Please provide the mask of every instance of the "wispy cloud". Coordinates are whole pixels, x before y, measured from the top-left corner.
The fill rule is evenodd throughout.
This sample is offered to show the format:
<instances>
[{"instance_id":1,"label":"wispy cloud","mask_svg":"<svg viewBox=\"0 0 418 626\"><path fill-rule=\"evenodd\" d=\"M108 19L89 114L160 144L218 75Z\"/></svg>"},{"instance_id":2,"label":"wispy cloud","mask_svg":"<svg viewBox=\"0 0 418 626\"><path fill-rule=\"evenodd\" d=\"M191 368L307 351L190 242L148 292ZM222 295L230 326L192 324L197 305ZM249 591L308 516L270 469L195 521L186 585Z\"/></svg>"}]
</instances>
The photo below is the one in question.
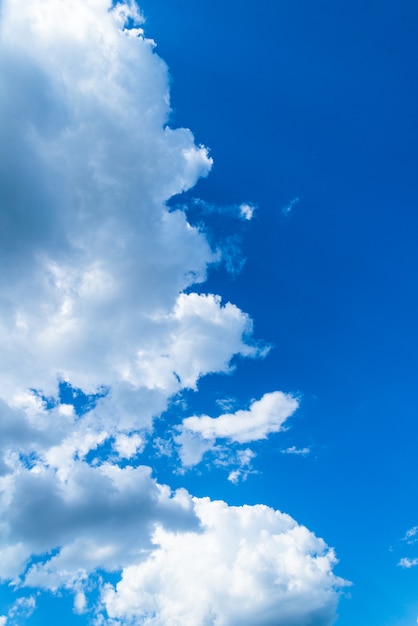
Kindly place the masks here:
<instances>
[{"instance_id":1,"label":"wispy cloud","mask_svg":"<svg viewBox=\"0 0 418 626\"><path fill-rule=\"evenodd\" d=\"M404 536L403 540L410 544L413 544L418 542L418 526L414 526L406 532L405 536Z\"/></svg>"},{"instance_id":2,"label":"wispy cloud","mask_svg":"<svg viewBox=\"0 0 418 626\"><path fill-rule=\"evenodd\" d=\"M414 526L409 529L405 534L405 535L401 540L406 543L410 546L416 545L418 542L418 526ZM398 567L399 566L405 569L410 569L418 565L418 557L409 558L411 557L402 557L398 563Z\"/></svg>"},{"instance_id":3,"label":"wispy cloud","mask_svg":"<svg viewBox=\"0 0 418 626\"><path fill-rule=\"evenodd\" d=\"M296 446L292 446L281 450L282 454L287 454L304 456L308 455L311 451L309 447L297 448Z\"/></svg>"},{"instance_id":4,"label":"wispy cloud","mask_svg":"<svg viewBox=\"0 0 418 626\"><path fill-rule=\"evenodd\" d=\"M301 199L298 197L296 197L291 200L285 205L281 208L281 215L286 216L290 214L296 204L300 202Z\"/></svg>"}]
</instances>

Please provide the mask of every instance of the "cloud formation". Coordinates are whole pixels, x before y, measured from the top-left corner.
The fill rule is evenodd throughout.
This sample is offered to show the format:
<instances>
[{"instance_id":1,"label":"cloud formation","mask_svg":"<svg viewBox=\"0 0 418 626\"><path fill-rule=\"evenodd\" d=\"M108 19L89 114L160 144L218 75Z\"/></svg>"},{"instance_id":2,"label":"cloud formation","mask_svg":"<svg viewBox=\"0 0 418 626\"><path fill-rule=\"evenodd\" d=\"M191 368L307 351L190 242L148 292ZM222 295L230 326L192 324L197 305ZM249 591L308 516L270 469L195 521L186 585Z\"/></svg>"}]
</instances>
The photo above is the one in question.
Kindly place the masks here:
<instances>
[{"instance_id":1,"label":"cloud formation","mask_svg":"<svg viewBox=\"0 0 418 626\"><path fill-rule=\"evenodd\" d=\"M255 506L229 507L223 502L214 502L207 499L195 499L195 509L201 521L202 529L196 533L172 533L159 528L154 535L155 551L138 565L125 569L120 582L114 587L107 585L103 591L103 603L109 616L118 624L145 623L151 626L173 626L218 624L222 626L277 626L330 625L334 622L336 601L335 586L344 583L331 573L336 558L323 542L288 516L261 505Z\"/></svg>"},{"instance_id":2,"label":"cloud formation","mask_svg":"<svg viewBox=\"0 0 418 626\"><path fill-rule=\"evenodd\" d=\"M409 569L418 565L418 558L413 558L413 559L406 557L402 558L401 558L398 564L400 567L404 568Z\"/></svg>"},{"instance_id":3,"label":"cloud formation","mask_svg":"<svg viewBox=\"0 0 418 626\"><path fill-rule=\"evenodd\" d=\"M18 626L32 614L36 607L36 601L34 596L23 596L18 598L9 609L6 615L0 615L0 626Z\"/></svg>"},{"instance_id":4,"label":"cloud formation","mask_svg":"<svg viewBox=\"0 0 418 626\"><path fill-rule=\"evenodd\" d=\"M418 526L413 527L407 531L403 539L405 541L409 544L413 544L418 542Z\"/></svg>"},{"instance_id":5,"label":"cloud formation","mask_svg":"<svg viewBox=\"0 0 418 626\"><path fill-rule=\"evenodd\" d=\"M139 30L121 30L117 27L123 13L135 19L134 4L108 12L107 3L96 1L63 3L31 1L25 4L25 12L12 0L2 4L2 118L12 121L3 127L1 184L3 191L1 218L4 243L1 247L2 265L10 270L2 274L2 392L11 394L17 386L55 389L57 372L80 388L91 389L125 379L141 386L142 382L137 351L147 337L158 342L163 325L155 318L157 312L170 316L181 290L205 279L207 266L215 258L201 232L189 226L183 211L168 212L164 201L194 185L199 176L208 174L211 164L205 148L195 146L191 132L186 129L171 130L167 125L169 111L166 66L153 51L153 43L141 36ZM184 318L189 300L184 296L180 306Z\"/></svg>"},{"instance_id":6,"label":"cloud formation","mask_svg":"<svg viewBox=\"0 0 418 626\"><path fill-rule=\"evenodd\" d=\"M409 529L408 529L401 541L403 541L410 546L415 546L418 542L418 526L415 526ZM418 566L418 557L403 557L399 560L398 565L404 569L410 569L414 567Z\"/></svg>"},{"instance_id":7,"label":"cloud formation","mask_svg":"<svg viewBox=\"0 0 418 626\"><path fill-rule=\"evenodd\" d=\"M295 412L299 404L297 399L290 395L278 391L264 394L260 400L254 400L248 410L239 410L233 413L225 413L216 418L205 415L188 417L183 420L180 429L180 434L175 438L180 447L180 456L184 467L198 464L206 451L215 448L218 440L222 440L242 444L265 439L269 434L279 432L287 418Z\"/></svg>"},{"instance_id":8,"label":"cloud formation","mask_svg":"<svg viewBox=\"0 0 418 626\"><path fill-rule=\"evenodd\" d=\"M147 440L153 436L153 420L165 411L176 394L186 389L197 389L199 379L208 373L231 372L237 357L257 357L263 354L252 336L252 321L245 311L213 294L193 293L193 285L204 283L209 267L220 259L201 230L188 222L185 210L168 208L167 200L190 188L212 168L207 149L196 145L189 129L171 129L167 65L156 55L154 42L143 35L141 14L133 1L110 6L106 0L27 0L23 6L14 0L3 0L0 7L0 252L0 456L0 578L16 585L55 591L63 587L74 590L76 613L88 610L83 586L94 571L123 572L119 586L102 588L102 617L110 624L152 619L152 624L163 624L174 593L185 600L175 605L173 620L195 626L216 620L221 625L244 624L240 608L252 597L251 624L331 624L341 581L331 573L335 558L322 541L291 519L266 507L229 507L224 503L193 499L188 492L161 485L140 459ZM199 437L200 445L212 447L219 439L244 445L278 431L297 407L297 399L276 390L253 402L250 408L217 417L190 417L183 421L180 436ZM0 620L4 624L35 609L34 601L20 598ZM249 471L253 453L247 448L240 452L239 470L241 478ZM204 453L183 441L181 450L193 460ZM169 584L168 573L174 564L179 579ZM145 600L140 608L130 595L138 591ZM195 546L201 565L191 560L190 545ZM207 570L198 585L195 577L206 563ZM190 585L195 584L196 598L186 598ZM250 204L240 216L250 220Z\"/></svg>"}]
</instances>

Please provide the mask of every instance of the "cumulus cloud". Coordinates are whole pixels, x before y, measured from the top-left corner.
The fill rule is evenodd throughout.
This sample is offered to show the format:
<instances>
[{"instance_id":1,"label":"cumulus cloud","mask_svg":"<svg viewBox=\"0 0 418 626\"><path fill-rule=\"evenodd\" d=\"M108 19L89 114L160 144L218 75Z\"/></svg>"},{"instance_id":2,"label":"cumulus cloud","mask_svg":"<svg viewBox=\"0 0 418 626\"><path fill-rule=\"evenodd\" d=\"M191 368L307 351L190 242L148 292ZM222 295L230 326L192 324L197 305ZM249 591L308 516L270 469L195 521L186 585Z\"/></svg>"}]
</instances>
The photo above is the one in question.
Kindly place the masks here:
<instances>
[{"instance_id":1,"label":"cumulus cloud","mask_svg":"<svg viewBox=\"0 0 418 626\"><path fill-rule=\"evenodd\" d=\"M238 463L238 468L231 471L228 476L228 480L234 484L236 484L241 481L245 481L250 474L255 472L252 468L252 462L256 455L251 449L247 448L242 450L238 450L236 456Z\"/></svg>"},{"instance_id":2,"label":"cumulus cloud","mask_svg":"<svg viewBox=\"0 0 418 626\"><path fill-rule=\"evenodd\" d=\"M7 271L1 273L0 337L2 348L0 387L2 419L2 520L5 542L1 568L3 577L15 576L30 554L66 545L65 550L51 560L56 564L77 552L87 558L76 567L90 567L112 563L111 553L123 554L130 532L117 524L114 511L138 535L158 519L155 507L167 507L167 520L172 518L168 495L163 506L159 487L144 467L120 469L107 463L91 468L85 457L108 441L119 456L127 460L142 449L141 431L152 428L152 419L166 408L170 397L183 388L195 388L199 377L210 372L229 372L232 355L255 356L258 351L251 341L251 320L243 311L213 295L183 294L184 289L205 279L208 266L216 258L202 233L188 223L184 211L169 211L165 202L190 187L212 167L206 149L195 145L190 130L168 128L169 106L167 68L139 27L140 15L134 3L119 4L110 11L106 0L75 0L64 4L51 0L29 0L23 8L11 0L2 3L0 57L2 129L1 154L1 264ZM69 403L60 404L57 390L58 380L98 396L94 408L80 417ZM127 18L137 23L137 28L123 28ZM26 578L31 581L39 567L31 569Z\"/></svg>"},{"instance_id":3,"label":"cumulus cloud","mask_svg":"<svg viewBox=\"0 0 418 626\"><path fill-rule=\"evenodd\" d=\"M418 542L418 526L414 526L407 530L402 540L404 542L410 546L415 546ZM398 561L398 566L404 569L410 569L414 567L418 566L418 558L414 557L403 557Z\"/></svg>"},{"instance_id":4,"label":"cumulus cloud","mask_svg":"<svg viewBox=\"0 0 418 626\"><path fill-rule=\"evenodd\" d=\"M0 579L39 589L73 588L75 612L83 613L87 607L84 585L93 571L124 572L119 587L103 587L103 606L110 619L138 621L144 610L131 598L131 590L139 589L155 624L163 624L175 591L185 602L174 602L176 623L203 624L215 614L219 624L243 623L239 605L250 585L260 624L327 624L332 622L340 581L331 574L335 559L324 543L288 517L265 507L234 508L207 500L193 500L188 492L161 485L140 459L155 422L179 392L198 388L199 378L211 373L232 373L237 358L262 356L265 352L255 343L250 316L215 294L193 293L192 286L204 282L209 268L219 261L219 254L181 208L169 209L166 203L208 174L212 163L206 147L196 145L190 129L171 129L167 68L142 30L143 17L133 0L111 6L107 0L28 0L24 3L2 0L0 8L0 299ZM183 464L193 465L221 439L224 445L249 443L277 432L297 407L297 399L275 391L252 403L248 410L184 419L180 431ZM202 601L200 609L186 591L199 569L186 545L194 545L209 568L195 592ZM18 600L0 622L9 625L35 608L34 600ZM252 450L239 450L233 483L251 472ZM167 581L171 563L178 567L179 576L170 591ZM250 220L252 205L241 205L241 217ZM214 571L227 586L223 592L215 581ZM225 537L236 537L225 554ZM172 449L160 439L160 451Z\"/></svg>"},{"instance_id":5,"label":"cumulus cloud","mask_svg":"<svg viewBox=\"0 0 418 626\"><path fill-rule=\"evenodd\" d=\"M274 626L330 625L334 622L337 597L335 589L344 583L331 572L336 558L322 541L290 517L264 506L229 507L223 502L213 502L207 499L195 499L195 509L201 521L201 532L185 533L171 533L159 527L154 536L155 550L139 564L125 569L121 580L115 587L108 585L103 588L102 601L107 614L115 623L133 624L139 621L150 625L195 626L217 624L224 626Z\"/></svg>"},{"instance_id":6,"label":"cumulus cloud","mask_svg":"<svg viewBox=\"0 0 418 626\"><path fill-rule=\"evenodd\" d=\"M249 410L240 410L233 413L225 413L216 418L212 418L206 415L188 417L183 420L183 426L185 430L199 434L205 439L226 438L241 443L263 439L270 433L279 431L287 418L294 413L298 406L298 400L290 395L276 391L271 393L267 393L259 400L252 401Z\"/></svg>"}]
</instances>

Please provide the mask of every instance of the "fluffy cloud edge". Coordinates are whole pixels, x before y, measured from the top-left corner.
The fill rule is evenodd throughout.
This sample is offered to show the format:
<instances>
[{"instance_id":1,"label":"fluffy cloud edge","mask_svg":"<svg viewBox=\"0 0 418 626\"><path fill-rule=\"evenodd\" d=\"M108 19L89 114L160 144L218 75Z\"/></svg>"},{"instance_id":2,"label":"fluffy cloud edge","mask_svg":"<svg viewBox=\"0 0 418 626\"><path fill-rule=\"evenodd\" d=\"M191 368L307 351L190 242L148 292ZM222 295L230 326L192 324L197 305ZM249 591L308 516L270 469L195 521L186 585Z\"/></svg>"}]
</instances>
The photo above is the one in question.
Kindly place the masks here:
<instances>
[{"instance_id":1,"label":"fluffy cloud edge","mask_svg":"<svg viewBox=\"0 0 418 626\"><path fill-rule=\"evenodd\" d=\"M220 440L232 444L245 444L265 439L272 433L277 433L283 430L285 421L296 412L299 406L299 400L295 396L278 391L263 394L259 400L253 400L247 410L240 409L232 413L224 413L215 418L205 415L185 417L179 427L175 440L179 447L179 453L183 467L191 467L199 463L207 451L216 449Z\"/></svg>"}]
</instances>

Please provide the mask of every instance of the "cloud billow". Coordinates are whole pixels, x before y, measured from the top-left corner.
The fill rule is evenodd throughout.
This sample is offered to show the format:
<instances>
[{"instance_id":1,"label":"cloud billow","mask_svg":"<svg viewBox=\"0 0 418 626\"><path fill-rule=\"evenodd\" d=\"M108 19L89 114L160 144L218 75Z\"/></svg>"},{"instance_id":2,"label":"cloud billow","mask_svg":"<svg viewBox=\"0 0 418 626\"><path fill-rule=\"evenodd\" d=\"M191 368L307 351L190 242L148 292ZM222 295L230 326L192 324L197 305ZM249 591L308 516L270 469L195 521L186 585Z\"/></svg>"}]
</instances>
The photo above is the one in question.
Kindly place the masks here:
<instances>
[{"instance_id":1,"label":"cloud billow","mask_svg":"<svg viewBox=\"0 0 418 626\"><path fill-rule=\"evenodd\" d=\"M106 0L26 0L3 0L0 7L0 267L0 437L0 578L33 589L74 589L76 612L92 610L97 623L164 623L174 590L180 597L193 580L195 599L187 599L171 614L172 625L225 624L331 624L342 581L331 572L336 558L323 542L290 518L265 507L233 507L206 499L194 499L184 490L173 491L156 480L150 468L138 462L145 438L153 437L153 420L166 410L175 394L196 387L205 374L232 371L233 358L263 356L253 336L250 316L214 294L194 293L192 287L205 281L208 270L218 259L201 230L189 224L184 210L170 210L166 203L209 173L212 162L205 147L196 145L189 129L171 129L167 67L141 29L142 17L134 2L118 3L111 8ZM296 409L296 400L277 391L258 402L272 401L285 412L237 411L242 427L223 415L208 439L226 435L232 441L249 442L279 431L283 420ZM97 606L86 606L83 585L96 570L122 573L117 588L104 583ZM75 402L59 400L61 382L96 399L83 413ZM208 568L201 582L186 548L190 540ZM252 608L246 619L232 604L246 597L248 584L253 589ZM147 598L153 622L130 598L133 591ZM174 566L180 574L174 586L168 584L168 573ZM0 617L0 624L12 623L14 607ZM34 602L17 601L16 607L35 608ZM221 590L213 575L216 570L226 587ZM91 456L107 444L110 454ZM228 535L236 538L225 553Z\"/></svg>"}]
</instances>

